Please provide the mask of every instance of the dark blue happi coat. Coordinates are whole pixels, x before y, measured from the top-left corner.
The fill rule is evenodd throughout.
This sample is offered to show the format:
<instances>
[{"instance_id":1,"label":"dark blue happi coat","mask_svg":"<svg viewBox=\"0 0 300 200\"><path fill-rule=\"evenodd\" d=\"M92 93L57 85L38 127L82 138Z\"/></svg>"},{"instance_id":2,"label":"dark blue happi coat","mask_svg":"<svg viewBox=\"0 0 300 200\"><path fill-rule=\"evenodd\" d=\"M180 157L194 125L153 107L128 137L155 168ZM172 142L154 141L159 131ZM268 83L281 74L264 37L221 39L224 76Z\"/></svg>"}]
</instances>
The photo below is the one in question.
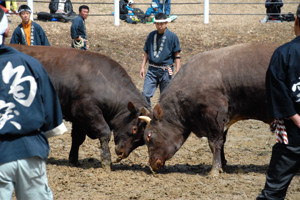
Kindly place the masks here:
<instances>
[{"instance_id":1,"label":"dark blue happi coat","mask_svg":"<svg viewBox=\"0 0 300 200\"><path fill-rule=\"evenodd\" d=\"M19 159L36 156L46 159L49 152L49 147L46 135L50 132L59 130L63 125L62 114L60 104L54 88L45 70L37 60L18 51L12 48L2 45L0 48L0 131L0 164Z\"/></svg>"},{"instance_id":2,"label":"dark blue happi coat","mask_svg":"<svg viewBox=\"0 0 300 200\"><path fill-rule=\"evenodd\" d=\"M289 144L292 145L300 145L300 130L291 120L287 119L297 113L300 114L300 35L293 40L283 45L276 50L273 55L271 59L269 67L266 74L266 86L268 106L269 111L272 117L279 119L284 119L284 124L286 127L288 136Z\"/></svg>"},{"instance_id":3,"label":"dark blue happi coat","mask_svg":"<svg viewBox=\"0 0 300 200\"><path fill-rule=\"evenodd\" d=\"M83 18L79 15L73 20L71 27L71 38L74 39L79 37L80 36L84 39L88 39L86 32L85 23Z\"/></svg>"},{"instance_id":4,"label":"dark blue happi coat","mask_svg":"<svg viewBox=\"0 0 300 200\"><path fill-rule=\"evenodd\" d=\"M176 34L166 29L166 31L162 34L158 34L157 30L150 33L147 38L144 46L144 50L148 55L148 59L150 64L161 65L172 65L174 61L174 53L176 52L180 52L181 50L178 38Z\"/></svg>"},{"instance_id":5,"label":"dark blue happi coat","mask_svg":"<svg viewBox=\"0 0 300 200\"><path fill-rule=\"evenodd\" d=\"M40 45L50 46L50 44L44 31L40 25L32 21L31 22L31 46ZM23 27L21 22L14 31L10 42L12 44L18 44L27 45L26 39L24 33L22 33L22 29Z\"/></svg>"}]
</instances>

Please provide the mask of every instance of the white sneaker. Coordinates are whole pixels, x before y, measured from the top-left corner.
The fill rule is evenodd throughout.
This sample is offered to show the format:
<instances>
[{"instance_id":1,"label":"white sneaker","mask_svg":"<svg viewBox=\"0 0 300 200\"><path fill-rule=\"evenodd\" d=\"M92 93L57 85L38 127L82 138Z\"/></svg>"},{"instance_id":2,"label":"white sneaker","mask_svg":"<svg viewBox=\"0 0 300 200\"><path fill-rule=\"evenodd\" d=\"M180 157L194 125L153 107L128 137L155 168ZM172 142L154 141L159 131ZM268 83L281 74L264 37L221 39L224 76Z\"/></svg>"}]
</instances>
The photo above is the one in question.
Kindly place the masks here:
<instances>
[{"instance_id":1,"label":"white sneaker","mask_svg":"<svg viewBox=\"0 0 300 200\"><path fill-rule=\"evenodd\" d=\"M265 16L265 18L259 21L262 23L266 23L268 20L268 16Z\"/></svg>"}]
</instances>

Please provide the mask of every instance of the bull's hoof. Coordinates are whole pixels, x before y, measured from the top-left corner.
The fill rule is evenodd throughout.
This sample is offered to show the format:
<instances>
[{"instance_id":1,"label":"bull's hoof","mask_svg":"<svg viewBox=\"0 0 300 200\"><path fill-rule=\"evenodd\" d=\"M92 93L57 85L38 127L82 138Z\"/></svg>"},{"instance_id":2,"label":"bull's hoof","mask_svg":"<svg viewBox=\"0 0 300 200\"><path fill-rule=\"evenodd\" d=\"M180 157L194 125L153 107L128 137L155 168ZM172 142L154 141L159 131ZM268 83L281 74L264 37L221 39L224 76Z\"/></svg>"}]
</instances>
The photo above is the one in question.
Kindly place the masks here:
<instances>
[{"instance_id":1,"label":"bull's hoof","mask_svg":"<svg viewBox=\"0 0 300 200\"><path fill-rule=\"evenodd\" d=\"M109 163L102 162L102 168L106 171L110 172L111 170L112 165L113 164Z\"/></svg>"},{"instance_id":2,"label":"bull's hoof","mask_svg":"<svg viewBox=\"0 0 300 200\"><path fill-rule=\"evenodd\" d=\"M218 177L220 173L224 172L223 171L222 168L217 169L213 168L208 175L210 177Z\"/></svg>"}]
</instances>

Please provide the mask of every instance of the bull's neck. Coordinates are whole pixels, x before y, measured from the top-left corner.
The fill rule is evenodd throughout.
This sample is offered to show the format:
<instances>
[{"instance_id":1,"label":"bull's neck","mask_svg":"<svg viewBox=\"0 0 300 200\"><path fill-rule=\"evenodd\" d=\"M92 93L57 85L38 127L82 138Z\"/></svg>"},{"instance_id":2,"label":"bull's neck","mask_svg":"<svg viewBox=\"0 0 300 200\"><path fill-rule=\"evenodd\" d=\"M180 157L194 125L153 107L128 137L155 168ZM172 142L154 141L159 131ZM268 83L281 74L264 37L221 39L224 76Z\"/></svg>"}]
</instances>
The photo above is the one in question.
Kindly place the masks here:
<instances>
[{"instance_id":1,"label":"bull's neck","mask_svg":"<svg viewBox=\"0 0 300 200\"><path fill-rule=\"evenodd\" d=\"M166 125L167 123L169 127L171 131L171 132L175 134L177 138L180 138L180 145L182 145L191 133L191 130L188 125L185 116L184 116L180 106L172 106L171 104L165 105L163 104L161 105L164 113L163 116L163 120Z\"/></svg>"}]
</instances>

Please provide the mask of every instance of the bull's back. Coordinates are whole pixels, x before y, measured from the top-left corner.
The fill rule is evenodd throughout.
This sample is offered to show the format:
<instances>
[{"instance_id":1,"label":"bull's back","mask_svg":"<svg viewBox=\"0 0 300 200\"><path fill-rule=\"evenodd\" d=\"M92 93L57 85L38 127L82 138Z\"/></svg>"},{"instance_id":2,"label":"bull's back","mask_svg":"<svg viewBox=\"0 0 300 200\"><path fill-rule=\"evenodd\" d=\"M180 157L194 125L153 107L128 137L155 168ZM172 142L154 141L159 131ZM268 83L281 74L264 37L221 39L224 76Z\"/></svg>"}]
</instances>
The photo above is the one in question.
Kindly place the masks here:
<instances>
[{"instance_id":1,"label":"bull's back","mask_svg":"<svg viewBox=\"0 0 300 200\"><path fill-rule=\"evenodd\" d=\"M10 45L18 50L35 58L40 61L54 81L65 82L66 87L70 86L73 90L78 88L81 85L89 84L89 89L96 90L100 90L102 86L110 89L110 92L114 92L114 90L119 90L115 92L122 92L118 88L127 88L130 90L136 90L136 88L128 74L119 63L104 55L97 53L69 48L65 48L41 46ZM108 89L104 88L102 89L105 91Z\"/></svg>"},{"instance_id":2,"label":"bull's back","mask_svg":"<svg viewBox=\"0 0 300 200\"><path fill-rule=\"evenodd\" d=\"M65 109L64 114L70 112L73 102L87 97L91 99L92 103L103 106L102 108L109 109L112 107L117 108L112 104L119 105L127 105L129 97L134 102L143 102L142 97L126 71L119 63L104 55L97 53L69 48L65 48L41 46L9 45L12 47L20 51L37 59L44 66L55 86L62 105L62 109Z\"/></svg>"},{"instance_id":3,"label":"bull's back","mask_svg":"<svg viewBox=\"0 0 300 200\"><path fill-rule=\"evenodd\" d=\"M264 44L241 44L209 51L198 54L191 58L183 67L183 76L194 76L195 72L198 77L198 81L213 84L218 81L230 84L236 84L238 85L245 84L257 78L261 81L261 77L264 77L271 57L274 51L278 45ZM225 87L231 87L229 85Z\"/></svg>"},{"instance_id":4,"label":"bull's back","mask_svg":"<svg viewBox=\"0 0 300 200\"><path fill-rule=\"evenodd\" d=\"M266 107L265 84L265 76L272 54L278 45L262 44L241 44L205 52L196 55L189 60L182 68L170 84L168 89L161 99L162 102L169 102L170 98L181 98L176 102L182 102L186 99L189 99L188 105L198 106L198 108L215 106L217 108L226 106L228 110L228 117L227 121L231 124L242 119L256 119L264 121L269 121ZM179 94L179 87L183 92ZM175 93L175 95L166 94L169 93Z\"/></svg>"}]
</instances>

